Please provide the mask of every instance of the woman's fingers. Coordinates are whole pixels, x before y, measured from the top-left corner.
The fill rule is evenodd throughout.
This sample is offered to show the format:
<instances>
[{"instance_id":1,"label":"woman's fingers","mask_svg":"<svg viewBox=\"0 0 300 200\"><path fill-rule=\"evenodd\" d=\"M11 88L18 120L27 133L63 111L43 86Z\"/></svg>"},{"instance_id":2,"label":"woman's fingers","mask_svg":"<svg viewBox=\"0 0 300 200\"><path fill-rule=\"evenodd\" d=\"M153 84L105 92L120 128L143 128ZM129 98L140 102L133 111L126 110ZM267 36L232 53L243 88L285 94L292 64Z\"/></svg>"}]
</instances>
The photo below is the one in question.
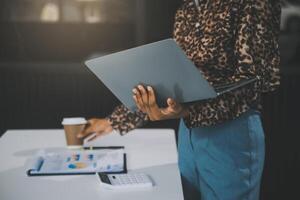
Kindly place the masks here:
<instances>
[{"instance_id":1,"label":"woman's fingers","mask_svg":"<svg viewBox=\"0 0 300 200\"><path fill-rule=\"evenodd\" d=\"M82 138L87 136L94 132L95 132L94 120L92 118L90 121L89 119L83 130L79 132L80 133L76 136L79 138Z\"/></svg>"},{"instance_id":2,"label":"woman's fingers","mask_svg":"<svg viewBox=\"0 0 300 200\"><path fill-rule=\"evenodd\" d=\"M145 113L146 111L145 106L143 102L141 94L139 90L140 89L134 88L133 90L134 96L133 94L133 98L139 110Z\"/></svg>"},{"instance_id":3,"label":"woman's fingers","mask_svg":"<svg viewBox=\"0 0 300 200\"><path fill-rule=\"evenodd\" d=\"M145 88L141 85L138 85L137 87L133 89L133 93L134 93L133 97L139 110L140 110L145 113L149 113L148 93Z\"/></svg>"},{"instance_id":4,"label":"woman's fingers","mask_svg":"<svg viewBox=\"0 0 300 200\"><path fill-rule=\"evenodd\" d=\"M137 87L133 89L133 94L134 92L133 98L139 110L140 110L148 115L151 120L158 120L161 113L160 113L156 100L155 94L153 88L152 88L149 86L145 88L144 86L140 85L137 86Z\"/></svg>"},{"instance_id":5,"label":"woman's fingers","mask_svg":"<svg viewBox=\"0 0 300 200\"><path fill-rule=\"evenodd\" d=\"M168 106L174 110L176 110L178 106L176 105L178 105L177 102L170 98L168 98L167 101Z\"/></svg>"},{"instance_id":6,"label":"woman's fingers","mask_svg":"<svg viewBox=\"0 0 300 200\"><path fill-rule=\"evenodd\" d=\"M150 86L144 87L138 84L137 88L133 88L133 94L134 92L133 98L138 108L138 109L147 114L150 119L150 120L154 121L158 120L176 118L181 112L183 108L181 105L174 100L170 98L167 99L167 103L168 107L164 108L159 108L157 104L156 97L154 89Z\"/></svg>"},{"instance_id":7,"label":"woman's fingers","mask_svg":"<svg viewBox=\"0 0 300 200\"><path fill-rule=\"evenodd\" d=\"M148 94L146 90L142 85L138 85L138 88L140 92L142 101L144 104L144 105L148 105Z\"/></svg>"},{"instance_id":8,"label":"woman's fingers","mask_svg":"<svg viewBox=\"0 0 300 200\"><path fill-rule=\"evenodd\" d=\"M135 95L134 93L133 98L137 107L140 111L144 112L144 110L140 104L140 103L136 94Z\"/></svg>"},{"instance_id":9,"label":"woman's fingers","mask_svg":"<svg viewBox=\"0 0 300 200\"><path fill-rule=\"evenodd\" d=\"M154 89L150 86L144 87L140 85L137 86L137 87L133 89L133 94L134 92L133 98L138 108L138 109L147 114L150 120L153 121L167 119L171 119L178 118L182 116L186 116L188 113L181 104L170 98L167 99L167 105L169 105L165 108L159 108L157 104L156 97Z\"/></svg>"},{"instance_id":10,"label":"woman's fingers","mask_svg":"<svg viewBox=\"0 0 300 200\"><path fill-rule=\"evenodd\" d=\"M152 87L151 86L147 86L148 96L148 106L151 108L158 108L158 105L157 105L155 93Z\"/></svg>"},{"instance_id":11,"label":"woman's fingers","mask_svg":"<svg viewBox=\"0 0 300 200\"><path fill-rule=\"evenodd\" d=\"M104 119L99 119L93 118L95 119L90 119L84 128L77 136L79 138L83 138L93 133L100 135L107 134L105 133L110 133L113 129L110 124L108 120Z\"/></svg>"},{"instance_id":12,"label":"woman's fingers","mask_svg":"<svg viewBox=\"0 0 300 200\"><path fill-rule=\"evenodd\" d=\"M149 95L147 91L144 87L145 86L139 85L138 84L138 88L140 92L142 101L143 103L143 107L150 118L152 118L153 113L152 113L150 108L149 105Z\"/></svg>"},{"instance_id":13,"label":"woman's fingers","mask_svg":"<svg viewBox=\"0 0 300 200\"><path fill-rule=\"evenodd\" d=\"M156 96L154 90L151 86L147 86L148 96L148 105L149 111L151 114L150 113L149 117L152 121L159 120L162 118L160 109L157 104L156 100Z\"/></svg>"},{"instance_id":14,"label":"woman's fingers","mask_svg":"<svg viewBox=\"0 0 300 200\"><path fill-rule=\"evenodd\" d=\"M181 104L178 103L174 100L170 98L169 99L168 97L167 102L168 107L164 109L162 109L162 113L165 115L176 115L180 113L182 109L182 108Z\"/></svg>"},{"instance_id":15,"label":"woman's fingers","mask_svg":"<svg viewBox=\"0 0 300 200\"><path fill-rule=\"evenodd\" d=\"M97 138L108 134L110 132L101 131L103 132L95 132L91 137L87 139L88 142L91 141L95 140Z\"/></svg>"}]
</instances>

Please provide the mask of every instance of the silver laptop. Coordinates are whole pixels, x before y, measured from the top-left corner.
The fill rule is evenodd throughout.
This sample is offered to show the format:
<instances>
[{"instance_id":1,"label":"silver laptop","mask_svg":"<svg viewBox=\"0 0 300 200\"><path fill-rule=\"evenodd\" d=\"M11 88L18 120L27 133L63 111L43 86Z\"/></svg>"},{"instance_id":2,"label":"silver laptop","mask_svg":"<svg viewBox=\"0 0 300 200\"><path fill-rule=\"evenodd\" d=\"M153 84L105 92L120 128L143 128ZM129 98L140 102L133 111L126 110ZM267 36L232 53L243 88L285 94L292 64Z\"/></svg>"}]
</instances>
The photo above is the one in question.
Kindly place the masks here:
<instances>
[{"instance_id":1,"label":"silver laptop","mask_svg":"<svg viewBox=\"0 0 300 200\"><path fill-rule=\"evenodd\" d=\"M181 103L186 103L216 97L217 93L191 61L187 57L180 47L176 43L173 39L167 39L161 41L141 46L116 53L86 61L85 63L87 66L122 103L131 110L135 110L136 106L132 96L133 96L132 89L139 84L147 86L151 86L155 89L157 101L160 106L165 106L167 98L170 97Z\"/></svg>"}]
</instances>

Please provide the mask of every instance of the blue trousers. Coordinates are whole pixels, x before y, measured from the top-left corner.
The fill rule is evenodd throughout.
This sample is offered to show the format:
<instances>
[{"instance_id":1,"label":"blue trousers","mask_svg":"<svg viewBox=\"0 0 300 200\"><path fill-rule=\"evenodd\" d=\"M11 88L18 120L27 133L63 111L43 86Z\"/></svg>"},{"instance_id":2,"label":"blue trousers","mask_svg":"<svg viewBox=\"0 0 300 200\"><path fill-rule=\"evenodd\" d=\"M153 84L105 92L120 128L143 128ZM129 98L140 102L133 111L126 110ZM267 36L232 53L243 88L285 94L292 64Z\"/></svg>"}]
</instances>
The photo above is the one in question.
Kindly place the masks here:
<instances>
[{"instance_id":1,"label":"blue trousers","mask_svg":"<svg viewBox=\"0 0 300 200\"><path fill-rule=\"evenodd\" d=\"M262 127L259 112L251 110L233 120L213 126L188 129L182 120L180 121L178 146L179 152L179 166L182 178L184 195L186 200L259 200L260 181L263 169L265 149L264 134Z\"/></svg>"}]
</instances>

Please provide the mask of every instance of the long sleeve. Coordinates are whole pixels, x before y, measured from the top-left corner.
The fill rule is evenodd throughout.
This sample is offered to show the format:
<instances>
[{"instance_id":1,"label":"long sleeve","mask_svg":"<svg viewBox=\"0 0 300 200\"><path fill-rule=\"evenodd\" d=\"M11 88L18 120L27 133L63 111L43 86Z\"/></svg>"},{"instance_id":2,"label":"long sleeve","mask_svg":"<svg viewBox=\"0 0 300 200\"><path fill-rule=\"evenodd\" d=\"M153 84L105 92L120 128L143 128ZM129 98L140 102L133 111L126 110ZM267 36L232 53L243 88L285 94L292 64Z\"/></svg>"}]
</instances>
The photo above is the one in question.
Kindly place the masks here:
<instances>
[{"instance_id":1,"label":"long sleeve","mask_svg":"<svg viewBox=\"0 0 300 200\"><path fill-rule=\"evenodd\" d=\"M259 1L251 0L246 0L241 2L238 20L236 23L236 30L234 30L233 50L232 75L227 78L226 82L233 82L254 77L258 77L259 81L244 87L222 95L216 98L195 103L189 106L189 116L184 119L187 126L190 127L209 126L235 118L239 116L251 108L258 108L261 92L273 91L279 83L279 61L278 38L279 29L280 5L272 5L266 0ZM210 78L208 74L208 81L213 82L209 80Z\"/></svg>"},{"instance_id":2,"label":"long sleeve","mask_svg":"<svg viewBox=\"0 0 300 200\"><path fill-rule=\"evenodd\" d=\"M106 118L110 121L110 122L114 130L116 130L122 135L126 134L129 131L142 126L148 121L148 119L147 115L139 111L131 112L133 111L131 111L123 105L120 105L115 108L111 115Z\"/></svg>"}]
</instances>

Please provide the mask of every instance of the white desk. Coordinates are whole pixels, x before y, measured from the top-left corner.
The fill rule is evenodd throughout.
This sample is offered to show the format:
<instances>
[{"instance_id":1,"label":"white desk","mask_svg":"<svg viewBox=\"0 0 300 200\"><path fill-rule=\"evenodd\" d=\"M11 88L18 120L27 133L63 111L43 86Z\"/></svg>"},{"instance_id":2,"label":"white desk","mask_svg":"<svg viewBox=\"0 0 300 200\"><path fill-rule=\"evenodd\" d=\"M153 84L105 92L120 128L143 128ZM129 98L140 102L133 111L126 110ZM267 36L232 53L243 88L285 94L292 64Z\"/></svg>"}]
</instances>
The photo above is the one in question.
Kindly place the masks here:
<instances>
[{"instance_id":1,"label":"white desk","mask_svg":"<svg viewBox=\"0 0 300 200\"><path fill-rule=\"evenodd\" d=\"M0 139L0 156L1 160L0 169L0 200L35 200L39 199L48 200L127 200L183 200L182 190L180 176L177 164L177 154L174 131L165 129L137 129L124 136L114 133L87 144L90 145L124 145L128 156L128 169L134 171L144 172L150 175L154 179L155 185L152 189L139 191L128 191L116 192L104 189L99 186L94 175L64 176L38 177L27 177L25 164L26 160L34 154L39 148L50 148L65 147L65 140L63 130L11 130L6 132Z\"/></svg>"}]
</instances>

